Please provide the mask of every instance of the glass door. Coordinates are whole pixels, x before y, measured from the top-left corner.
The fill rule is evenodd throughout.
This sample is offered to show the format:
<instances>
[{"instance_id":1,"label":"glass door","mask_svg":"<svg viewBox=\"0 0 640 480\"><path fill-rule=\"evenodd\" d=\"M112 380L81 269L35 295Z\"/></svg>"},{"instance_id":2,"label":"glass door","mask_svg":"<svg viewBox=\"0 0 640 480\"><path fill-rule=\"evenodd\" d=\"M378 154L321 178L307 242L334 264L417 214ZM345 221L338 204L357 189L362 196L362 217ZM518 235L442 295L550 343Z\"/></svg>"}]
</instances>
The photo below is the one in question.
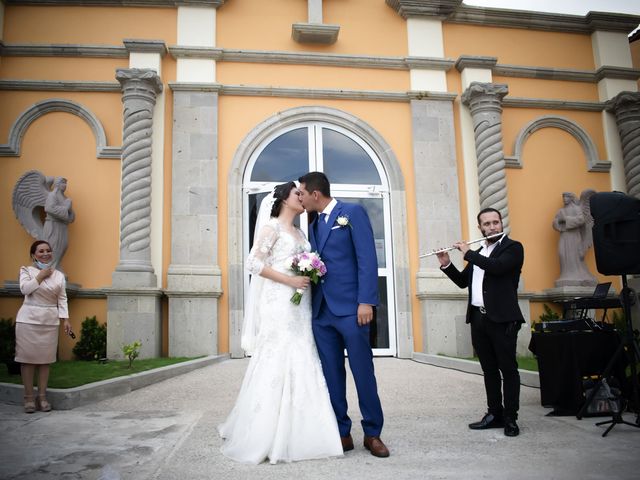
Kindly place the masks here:
<instances>
[{"instance_id":1,"label":"glass door","mask_svg":"<svg viewBox=\"0 0 640 480\"><path fill-rule=\"evenodd\" d=\"M347 130L337 126L321 122L311 122L294 126L276 133L270 137L253 153L245 172L244 191L244 217L245 221L244 252L246 258L252 245L257 211L263 198L275 185L298 178L309 171L323 171L331 181L332 196L343 201L360 204L367 211L373 228L378 264L378 276L380 300L371 329L371 344L375 356L388 356L396 354L396 331L393 276L389 192L386 176L377 155L364 141ZM308 221L306 213L300 217L300 226L306 233ZM248 273L245 277L245 291L248 286L249 277Z\"/></svg>"}]
</instances>

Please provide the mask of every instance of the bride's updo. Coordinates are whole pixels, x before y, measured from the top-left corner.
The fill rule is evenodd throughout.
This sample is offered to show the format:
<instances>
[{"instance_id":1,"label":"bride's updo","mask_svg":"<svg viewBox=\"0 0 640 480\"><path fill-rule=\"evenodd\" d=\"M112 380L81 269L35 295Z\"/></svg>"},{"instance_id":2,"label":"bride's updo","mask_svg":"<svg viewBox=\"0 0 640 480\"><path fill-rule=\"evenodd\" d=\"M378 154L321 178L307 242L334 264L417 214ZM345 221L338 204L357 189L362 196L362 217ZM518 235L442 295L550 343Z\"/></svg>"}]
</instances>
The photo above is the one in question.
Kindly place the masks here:
<instances>
[{"instance_id":1,"label":"bride's updo","mask_svg":"<svg viewBox=\"0 0 640 480\"><path fill-rule=\"evenodd\" d=\"M296 188L296 183L292 181L283 184L277 185L274 189L273 195L275 199L271 210L270 217L278 217L280 213L283 201L288 198L292 189Z\"/></svg>"}]
</instances>

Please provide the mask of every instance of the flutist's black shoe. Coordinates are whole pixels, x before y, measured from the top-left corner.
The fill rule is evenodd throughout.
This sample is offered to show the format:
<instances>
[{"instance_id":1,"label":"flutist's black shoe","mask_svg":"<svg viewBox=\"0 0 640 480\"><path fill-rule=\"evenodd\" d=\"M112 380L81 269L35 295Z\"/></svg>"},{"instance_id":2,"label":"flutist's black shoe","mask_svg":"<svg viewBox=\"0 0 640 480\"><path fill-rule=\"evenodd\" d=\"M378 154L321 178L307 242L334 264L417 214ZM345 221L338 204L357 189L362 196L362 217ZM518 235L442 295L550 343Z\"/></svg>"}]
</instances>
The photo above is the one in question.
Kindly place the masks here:
<instances>
[{"instance_id":1,"label":"flutist's black shoe","mask_svg":"<svg viewBox=\"0 0 640 480\"><path fill-rule=\"evenodd\" d=\"M519 435L519 428L515 420L514 420L507 418L504 423L504 432L505 436L514 437Z\"/></svg>"},{"instance_id":2,"label":"flutist's black shoe","mask_svg":"<svg viewBox=\"0 0 640 480\"><path fill-rule=\"evenodd\" d=\"M494 415L488 412L480 421L469 424L469 428L475 430L480 430L494 428L503 428L505 425L502 418Z\"/></svg>"}]
</instances>

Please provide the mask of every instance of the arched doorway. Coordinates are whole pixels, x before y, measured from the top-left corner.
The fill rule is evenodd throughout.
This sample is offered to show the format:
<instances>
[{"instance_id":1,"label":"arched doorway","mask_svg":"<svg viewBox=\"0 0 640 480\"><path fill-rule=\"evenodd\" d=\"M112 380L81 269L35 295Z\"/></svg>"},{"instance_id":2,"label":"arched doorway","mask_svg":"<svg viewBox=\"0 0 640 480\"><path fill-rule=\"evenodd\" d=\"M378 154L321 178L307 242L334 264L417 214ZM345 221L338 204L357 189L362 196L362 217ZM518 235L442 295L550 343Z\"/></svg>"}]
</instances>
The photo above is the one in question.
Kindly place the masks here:
<instances>
[{"instance_id":1,"label":"arched doorway","mask_svg":"<svg viewBox=\"0 0 640 480\"><path fill-rule=\"evenodd\" d=\"M397 162L390 148L375 131L359 119L339 110L322 107L299 107L276 114L255 128L244 140L236 152L229 178L229 291L234 293L229 297L230 347L232 357L240 357L244 354L239 345L244 301L242 294L248 284L248 276L242 267L251 245L257 205L276 184L295 179L306 172L315 170L324 171L332 183L332 195L341 200L360 203L367 211L371 219L376 242L381 302L372 343L375 355L397 355L409 359L413 350L408 272L404 181ZM307 220L305 214L301 218L301 227L306 230Z\"/></svg>"},{"instance_id":2,"label":"arched doorway","mask_svg":"<svg viewBox=\"0 0 640 480\"><path fill-rule=\"evenodd\" d=\"M345 128L325 122L305 122L288 126L271 134L252 154L244 174L244 255L247 256L252 244L257 210L264 195L276 185L297 178L309 171L323 171L332 183L332 195L340 200L361 204L368 213L373 227L378 263L378 277L380 301L371 331L371 344L375 355L396 355L395 295L391 265L393 256L391 237L389 190L387 178L379 158L366 142ZM301 218L301 228L306 232L307 218L305 214ZM248 273L245 277L245 292L248 285Z\"/></svg>"}]
</instances>

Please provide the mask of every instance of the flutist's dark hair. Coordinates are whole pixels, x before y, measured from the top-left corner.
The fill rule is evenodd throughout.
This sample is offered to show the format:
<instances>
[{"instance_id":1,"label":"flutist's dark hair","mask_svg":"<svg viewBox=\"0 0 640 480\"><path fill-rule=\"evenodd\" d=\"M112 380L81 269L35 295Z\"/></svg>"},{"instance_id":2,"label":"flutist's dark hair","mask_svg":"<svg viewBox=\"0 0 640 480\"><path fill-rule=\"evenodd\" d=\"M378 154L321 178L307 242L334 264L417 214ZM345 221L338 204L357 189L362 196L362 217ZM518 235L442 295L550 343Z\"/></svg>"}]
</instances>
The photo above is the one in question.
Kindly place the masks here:
<instances>
[{"instance_id":1,"label":"flutist's dark hair","mask_svg":"<svg viewBox=\"0 0 640 480\"><path fill-rule=\"evenodd\" d=\"M478 225L480 225L480 217L485 213L493 212L497 213L499 217L501 222L502 222L502 216L500 212L496 209L491 207L488 207L483 209L478 213L477 218Z\"/></svg>"}]
</instances>

